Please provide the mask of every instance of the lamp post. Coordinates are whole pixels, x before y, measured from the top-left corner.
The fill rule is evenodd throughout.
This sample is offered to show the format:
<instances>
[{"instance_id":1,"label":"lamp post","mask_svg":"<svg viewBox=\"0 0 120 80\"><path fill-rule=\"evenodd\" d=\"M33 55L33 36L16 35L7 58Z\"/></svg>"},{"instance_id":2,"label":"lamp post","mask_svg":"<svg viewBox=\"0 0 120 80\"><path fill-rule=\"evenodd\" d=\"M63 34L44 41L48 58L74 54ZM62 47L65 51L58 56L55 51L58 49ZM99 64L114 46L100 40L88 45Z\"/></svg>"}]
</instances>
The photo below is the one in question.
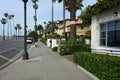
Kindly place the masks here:
<instances>
[{"instance_id":1,"label":"lamp post","mask_svg":"<svg viewBox=\"0 0 120 80\"><path fill-rule=\"evenodd\" d=\"M26 37L27 30L26 29L27 25L26 24L26 3L29 1L27 0L22 0L24 3L24 51L22 55L22 59L25 60L29 59L29 56L27 50Z\"/></svg>"},{"instance_id":2,"label":"lamp post","mask_svg":"<svg viewBox=\"0 0 120 80\"><path fill-rule=\"evenodd\" d=\"M5 25L7 21L5 18L2 18L1 22L3 25L3 40L5 40Z\"/></svg>"},{"instance_id":3,"label":"lamp post","mask_svg":"<svg viewBox=\"0 0 120 80\"><path fill-rule=\"evenodd\" d=\"M37 31L36 26L37 28L36 24L37 26L37 13L38 5L35 3L39 1L37 0L32 0L33 4L34 3L33 7L35 10L35 15L33 16L35 24L34 27L35 31Z\"/></svg>"}]
</instances>

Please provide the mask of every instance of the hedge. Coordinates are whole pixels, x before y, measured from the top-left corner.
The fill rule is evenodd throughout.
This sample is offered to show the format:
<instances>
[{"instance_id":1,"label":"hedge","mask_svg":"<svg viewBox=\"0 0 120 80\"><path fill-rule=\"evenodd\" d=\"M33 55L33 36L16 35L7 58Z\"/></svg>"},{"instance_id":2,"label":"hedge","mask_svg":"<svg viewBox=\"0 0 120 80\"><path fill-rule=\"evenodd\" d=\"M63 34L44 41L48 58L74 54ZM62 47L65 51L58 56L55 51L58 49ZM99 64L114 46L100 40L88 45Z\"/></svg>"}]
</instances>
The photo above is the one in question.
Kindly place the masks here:
<instances>
[{"instance_id":1,"label":"hedge","mask_svg":"<svg viewBox=\"0 0 120 80\"><path fill-rule=\"evenodd\" d=\"M92 73L96 76L101 80L120 80L120 57L111 56L107 55L97 54L86 52L78 52L73 55L74 57L75 62L86 69L87 70Z\"/></svg>"},{"instance_id":2,"label":"hedge","mask_svg":"<svg viewBox=\"0 0 120 80\"><path fill-rule=\"evenodd\" d=\"M47 38L41 38L40 41L46 45L47 43Z\"/></svg>"},{"instance_id":3,"label":"hedge","mask_svg":"<svg viewBox=\"0 0 120 80\"><path fill-rule=\"evenodd\" d=\"M58 47L56 46L57 47L53 47L52 50L53 52L57 52Z\"/></svg>"},{"instance_id":4,"label":"hedge","mask_svg":"<svg viewBox=\"0 0 120 80\"><path fill-rule=\"evenodd\" d=\"M75 52L86 51L86 52L90 52L91 51L90 46L91 45L88 45L84 44L79 41L65 41L67 42L63 42L60 46L59 44L59 54L62 55L71 55Z\"/></svg>"}]
</instances>

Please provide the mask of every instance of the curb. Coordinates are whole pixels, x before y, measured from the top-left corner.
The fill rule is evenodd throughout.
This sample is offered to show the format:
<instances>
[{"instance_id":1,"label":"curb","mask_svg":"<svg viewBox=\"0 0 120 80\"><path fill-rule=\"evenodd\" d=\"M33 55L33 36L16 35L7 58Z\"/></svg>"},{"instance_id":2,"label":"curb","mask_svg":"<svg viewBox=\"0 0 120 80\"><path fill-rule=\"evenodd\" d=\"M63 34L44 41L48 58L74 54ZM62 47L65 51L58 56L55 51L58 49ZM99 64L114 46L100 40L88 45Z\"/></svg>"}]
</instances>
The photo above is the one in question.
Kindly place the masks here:
<instances>
[{"instance_id":1,"label":"curb","mask_svg":"<svg viewBox=\"0 0 120 80\"><path fill-rule=\"evenodd\" d=\"M77 65L78 70L79 69L89 76L94 80L101 80L99 79L91 73L86 70L79 65Z\"/></svg>"}]
</instances>

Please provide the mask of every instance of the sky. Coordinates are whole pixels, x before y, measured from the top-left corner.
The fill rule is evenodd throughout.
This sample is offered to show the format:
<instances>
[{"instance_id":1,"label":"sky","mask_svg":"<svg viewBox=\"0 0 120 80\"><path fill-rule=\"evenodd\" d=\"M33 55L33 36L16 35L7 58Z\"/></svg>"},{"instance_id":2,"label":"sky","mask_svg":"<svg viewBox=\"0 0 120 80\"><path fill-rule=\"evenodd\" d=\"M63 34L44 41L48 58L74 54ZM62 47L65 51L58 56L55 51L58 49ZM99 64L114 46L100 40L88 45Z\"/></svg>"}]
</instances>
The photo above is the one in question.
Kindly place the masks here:
<instances>
[{"instance_id":1,"label":"sky","mask_svg":"<svg viewBox=\"0 0 120 80\"><path fill-rule=\"evenodd\" d=\"M22 0L1 0L0 5L0 21L3 17L4 19L4 13L8 13L9 15L13 14L14 15L13 22L11 19L11 24L12 30L14 30L14 26L19 23L22 27L22 34L24 34L24 4ZM52 16L51 15L51 9L52 11L51 7L52 3L50 2L53 0L40 0L36 3L38 4L37 15L37 25L40 24L44 26L44 22L52 21L51 20ZM34 12L35 12L33 8L33 5L32 0L28 0L27 5L27 30L31 29L32 31L34 28L34 18L33 20ZM63 11L62 13L63 9L63 7L62 3L56 3L58 2L54 3L54 21L58 20L62 20L63 18L63 13L62 15ZM83 5L85 6L81 9L85 9L85 7L89 6L87 5L92 5L96 3L96 0L83 0ZM2 29L3 31L3 26L0 22L0 35L3 35ZM68 11L66 11L66 19L67 19L71 18L69 17L70 15ZM7 31L8 23L6 23L5 28L5 35L7 35ZM80 9L79 11L77 11L76 15L80 15L80 11L81 13ZM14 34L14 31L12 31L12 34Z\"/></svg>"}]
</instances>

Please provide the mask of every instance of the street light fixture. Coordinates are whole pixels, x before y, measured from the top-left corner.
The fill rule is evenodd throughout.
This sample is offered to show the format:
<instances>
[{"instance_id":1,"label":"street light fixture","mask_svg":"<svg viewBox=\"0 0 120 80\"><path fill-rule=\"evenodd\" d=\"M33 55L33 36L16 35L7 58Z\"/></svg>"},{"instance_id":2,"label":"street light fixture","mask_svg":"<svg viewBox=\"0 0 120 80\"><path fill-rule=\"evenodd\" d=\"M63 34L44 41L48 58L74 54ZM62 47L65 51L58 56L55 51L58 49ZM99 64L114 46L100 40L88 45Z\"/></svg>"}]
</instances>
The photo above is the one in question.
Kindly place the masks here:
<instances>
[{"instance_id":1,"label":"street light fixture","mask_svg":"<svg viewBox=\"0 0 120 80\"><path fill-rule=\"evenodd\" d=\"M3 25L3 40L5 40L5 25L7 21L5 18L2 18L1 22Z\"/></svg>"},{"instance_id":2,"label":"street light fixture","mask_svg":"<svg viewBox=\"0 0 120 80\"><path fill-rule=\"evenodd\" d=\"M26 37L27 30L26 29L27 25L26 24L26 2L27 4L28 0L22 0L24 3L24 51L22 55L22 59L24 60L28 60L29 58L29 56L27 50Z\"/></svg>"}]
</instances>

